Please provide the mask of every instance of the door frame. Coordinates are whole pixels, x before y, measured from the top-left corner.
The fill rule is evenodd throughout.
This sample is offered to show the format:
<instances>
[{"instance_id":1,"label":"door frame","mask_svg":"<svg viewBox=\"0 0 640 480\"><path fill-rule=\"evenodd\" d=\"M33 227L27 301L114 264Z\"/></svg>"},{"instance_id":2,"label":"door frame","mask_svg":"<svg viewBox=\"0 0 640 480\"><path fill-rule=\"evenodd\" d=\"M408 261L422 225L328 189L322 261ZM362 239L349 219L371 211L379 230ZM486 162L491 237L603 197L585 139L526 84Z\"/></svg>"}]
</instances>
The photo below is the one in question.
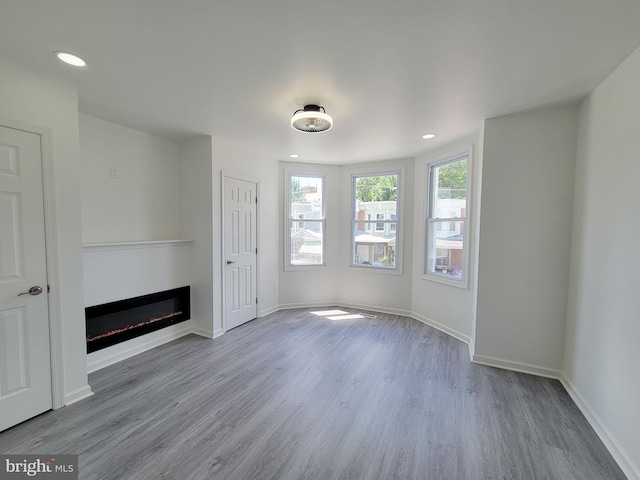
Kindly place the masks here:
<instances>
[{"instance_id":1,"label":"door frame","mask_svg":"<svg viewBox=\"0 0 640 480\"><path fill-rule=\"evenodd\" d=\"M259 248L260 238L260 207L261 203L260 196L260 182L258 179L242 175L239 175L223 170L221 172L221 226L220 230L221 250L221 275L222 297L222 332L226 333L226 279L225 258L226 254L225 233L226 218L225 191L226 184L225 179L230 178L256 184L256 195L258 199L256 206L256 247L258 251L256 255L256 295L258 300L256 303L256 318L260 318L260 310L259 306L261 297L260 292L260 262L261 248Z\"/></svg>"},{"instance_id":2,"label":"door frame","mask_svg":"<svg viewBox=\"0 0 640 480\"><path fill-rule=\"evenodd\" d=\"M51 385L52 408L57 409L65 406L62 319L60 307L61 299L59 284L60 274L58 252L57 220L56 216L55 185L52 142L53 134L52 130L0 117L0 126L38 135L40 139L40 144L42 171L42 182L44 213L45 247L47 284L50 288L48 295L48 303Z\"/></svg>"}]
</instances>

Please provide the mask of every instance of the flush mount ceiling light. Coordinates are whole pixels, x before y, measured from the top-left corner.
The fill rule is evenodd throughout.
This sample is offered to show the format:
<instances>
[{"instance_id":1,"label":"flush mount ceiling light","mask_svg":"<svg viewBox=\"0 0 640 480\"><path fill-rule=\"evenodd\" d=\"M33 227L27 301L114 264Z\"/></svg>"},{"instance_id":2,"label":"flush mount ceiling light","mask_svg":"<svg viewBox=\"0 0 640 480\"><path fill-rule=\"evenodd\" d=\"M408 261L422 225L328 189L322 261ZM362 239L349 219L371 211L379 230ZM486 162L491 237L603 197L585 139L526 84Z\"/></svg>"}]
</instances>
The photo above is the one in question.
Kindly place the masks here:
<instances>
[{"instance_id":1,"label":"flush mount ceiling light","mask_svg":"<svg viewBox=\"0 0 640 480\"><path fill-rule=\"evenodd\" d=\"M54 53L57 58L63 62L70 65L80 67L86 66L86 62L81 58L71 53L63 51L56 51Z\"/></svg>"},{"instance_id":2,"label":"flush mount ceiling light","mask_svg":"<svg viewBox=\"0 0 640 480\"><path fill-rule=\"evenodd\" d=\"M291 126L296 130L303 132L313 133L318 132L325 132L332 128L333 124L332 118L326 113L324 108L320 106L311 104L304 107L305 108L295 111L291 119Z\"/></svg>"},{"instance_id":3,"label":"flush mount ceiling light","mask_svg":"<svg viewBox=\"0 0 640 480\"><path fill-rule=\"evenodd\" d=\"M425 139L431 139L435 137L437 135L434 133L429 133L422 135L422 138Z\"/></svg>"}]
</instances>

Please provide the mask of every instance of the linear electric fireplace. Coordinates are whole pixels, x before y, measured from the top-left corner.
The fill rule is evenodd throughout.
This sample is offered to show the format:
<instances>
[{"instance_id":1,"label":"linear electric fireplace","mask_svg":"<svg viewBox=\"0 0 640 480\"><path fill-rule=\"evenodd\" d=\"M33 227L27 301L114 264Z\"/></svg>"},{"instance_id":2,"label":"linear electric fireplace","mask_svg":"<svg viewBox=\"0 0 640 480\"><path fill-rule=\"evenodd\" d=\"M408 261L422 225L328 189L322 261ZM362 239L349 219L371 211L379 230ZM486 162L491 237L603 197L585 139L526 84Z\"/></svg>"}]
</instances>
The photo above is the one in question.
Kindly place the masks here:
<instances>
[{"instance_id":1,"label":"linear electric fireplace","mask_svg":"<svg viewBox=\"0 0 640 480\"><path fill-rule=\"evenodd\" d=\"M116 344L160 329L190 319L190 287L186 286L175 289L109 303L85 308L86 328L87 352L90 353Z\"/></svg>"}]
</instances>

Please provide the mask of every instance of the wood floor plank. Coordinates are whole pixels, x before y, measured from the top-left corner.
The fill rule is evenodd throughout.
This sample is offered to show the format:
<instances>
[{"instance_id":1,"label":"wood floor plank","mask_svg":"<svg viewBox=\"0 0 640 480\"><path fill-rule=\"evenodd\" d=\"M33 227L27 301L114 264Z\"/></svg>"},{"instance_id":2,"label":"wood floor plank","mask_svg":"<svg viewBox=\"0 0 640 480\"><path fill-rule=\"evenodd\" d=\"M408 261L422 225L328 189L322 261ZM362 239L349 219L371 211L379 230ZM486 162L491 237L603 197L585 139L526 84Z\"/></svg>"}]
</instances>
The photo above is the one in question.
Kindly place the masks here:
<instances>
[{"instance_id":1,"label":"wood floor plank","mask_svg":"<svg viewBox=\"0 0 640 480\"><path fill-rule=\"evenodd\" d=\"M80 454L80 478L89 480L130 479L296 480L301 479L399 479L468 480L501 479L624 480L624 475L558 381L470 364L467 345L407 317L370 313L365 318L333 321L310 313L316 309L299 309L279 312L243 325L214 340L190 335L99 371L89 377L95 395L68 407L41 415L0 434L0 453Z\"/></svg>"}]
</instances>

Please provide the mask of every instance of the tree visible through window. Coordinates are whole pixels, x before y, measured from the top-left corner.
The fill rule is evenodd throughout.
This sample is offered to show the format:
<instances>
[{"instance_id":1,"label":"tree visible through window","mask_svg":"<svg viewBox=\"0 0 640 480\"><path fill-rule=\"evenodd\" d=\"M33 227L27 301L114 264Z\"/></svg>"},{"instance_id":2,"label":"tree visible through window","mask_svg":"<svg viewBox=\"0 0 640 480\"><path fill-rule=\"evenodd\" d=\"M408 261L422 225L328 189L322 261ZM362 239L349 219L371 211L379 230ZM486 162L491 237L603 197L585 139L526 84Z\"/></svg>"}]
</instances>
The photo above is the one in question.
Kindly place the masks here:
<instances>
[{"instance_id":1,"label":"tree visible through window","mask_svg":"<svg viewBox=\"0 0 640 480\"><path fill-rule=\"evenodd\" d=\"M399 230L399 187L400 171L352 176L352 228L351 265L374 268L397 269L396 261L398 254L398 247L397 234Z\"/></svg>"}]
</instances>

